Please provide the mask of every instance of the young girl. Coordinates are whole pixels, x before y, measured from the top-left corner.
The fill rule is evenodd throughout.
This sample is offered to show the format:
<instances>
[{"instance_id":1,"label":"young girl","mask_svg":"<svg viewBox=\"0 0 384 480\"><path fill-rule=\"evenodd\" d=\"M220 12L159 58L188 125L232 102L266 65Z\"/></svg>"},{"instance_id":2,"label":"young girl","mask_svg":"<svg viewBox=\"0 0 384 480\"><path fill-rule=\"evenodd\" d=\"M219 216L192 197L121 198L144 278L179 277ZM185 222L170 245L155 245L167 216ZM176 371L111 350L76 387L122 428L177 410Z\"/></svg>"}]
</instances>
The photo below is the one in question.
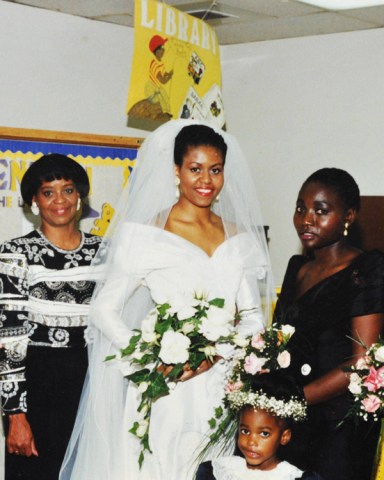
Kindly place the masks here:
<instances>
[{"instance_id":1,"label":"young girl","mask_svg":"<svg viewBox=\"0 0 384 480\"><path fill-rule=\"evenodd\" d=\"M291 378L285 376L279 372L272 372L255 376L251 391L232 392L226 396L232 409L238 413L237 447L235 455L220 457L210 462L205 462L200 465L195 480L292 480L296 479L321 480L320 476L314 473L304 472L284 459L289 456L288 445L293 437L293 432L297 427L296 423L303 420L306 415L306 405L297 387ZM291 447L299 448L292 442Z\"/></svg>"}]
</instances>

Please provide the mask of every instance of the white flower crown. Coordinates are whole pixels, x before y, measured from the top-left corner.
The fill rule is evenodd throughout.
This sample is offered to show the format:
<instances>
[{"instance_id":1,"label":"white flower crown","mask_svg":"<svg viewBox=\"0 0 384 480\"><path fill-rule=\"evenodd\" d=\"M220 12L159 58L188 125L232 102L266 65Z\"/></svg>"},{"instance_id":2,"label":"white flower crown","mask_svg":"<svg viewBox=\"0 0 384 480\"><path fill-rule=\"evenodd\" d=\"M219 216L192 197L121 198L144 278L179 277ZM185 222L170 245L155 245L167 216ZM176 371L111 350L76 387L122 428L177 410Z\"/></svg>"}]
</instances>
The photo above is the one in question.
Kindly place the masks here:
<instances>
[{"instance_id":1,"label":"white flower crown","mask_svg":"<svg viewBox=\"0 0 384 480\"><path fill-rule=\"evenodd\" d=\"M238 390L227 393L226 398L232 410L237 411L247 405L269 412L281 418L290 418L297 422L304 421L307 415L307 405L305 401L301 400L296 397L292 397L289 401L283 400L279 400L274 397L265 395L261 390L257 393Z\"/></svg>"}]
</instances>

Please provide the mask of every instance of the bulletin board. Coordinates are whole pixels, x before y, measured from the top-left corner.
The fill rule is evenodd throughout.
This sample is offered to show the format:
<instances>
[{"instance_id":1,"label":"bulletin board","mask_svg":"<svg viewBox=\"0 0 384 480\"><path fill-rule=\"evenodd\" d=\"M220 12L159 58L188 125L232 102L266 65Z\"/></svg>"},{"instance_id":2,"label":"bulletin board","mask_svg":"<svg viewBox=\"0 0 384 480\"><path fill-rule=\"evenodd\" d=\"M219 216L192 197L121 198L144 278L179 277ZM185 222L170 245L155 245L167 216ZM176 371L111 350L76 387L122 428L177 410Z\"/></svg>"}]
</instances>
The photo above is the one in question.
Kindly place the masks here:
<instances>
[{"instance_id":1,"label":"bulletin board","mask_svg":"<svg viewBox=\"0 0 384 480\"><path fill-rule=\"evenodd\" d=\"M13 128L5 127L0 127L0 242L26 234L38 226L38 217L33 217L29 207L23 203L20 192L20 183L24 173L32 162L49 153L57 153L69 156L81 164L85 169L90 180L91 190L83 205L80 222L80 227L83 231L101 235L105 233L123 189L127 184L131 172L134 167L138 149L143 139L134 137L112 136Z\"/></svg>"}]
</instances>

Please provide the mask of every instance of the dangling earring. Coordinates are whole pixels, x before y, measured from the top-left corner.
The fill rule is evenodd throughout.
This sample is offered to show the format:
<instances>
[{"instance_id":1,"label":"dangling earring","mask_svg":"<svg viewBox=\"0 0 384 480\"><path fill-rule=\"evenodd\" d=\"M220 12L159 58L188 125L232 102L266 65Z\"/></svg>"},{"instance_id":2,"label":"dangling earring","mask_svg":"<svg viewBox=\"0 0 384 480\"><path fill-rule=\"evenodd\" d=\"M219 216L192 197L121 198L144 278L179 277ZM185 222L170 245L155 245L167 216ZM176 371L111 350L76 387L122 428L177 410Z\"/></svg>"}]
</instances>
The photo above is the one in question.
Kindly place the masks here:
<instances>
[{"instance_id":1,"label":"dangling earring","mask_svg":"<svg viewBox=\"0 0 384 480\"><path fill-rule=\"evenodd\" d=\"M38 216L40 212L39 208L36 202L34 200L31 205L31 213L32 211L33 215Z\"/></svg>"},{"instance_id":2,"label":"dangling earring","mask_svg":"<svg viewBox=\"0 0 384 480\"><path fill-rule=\"evenodd\" d=\"M215 199L215 202L219 202L220 198L220 194L218 194Z\"/></svg>"},{"instance_id":3,"label":"dangling earring","mask_svg":"<svg viewBox=\"0 0 384 480\"><path fill-rule=\"evenodd\" d=\"M344 237L347 237L349 232L348 231L349 225L347 221L344 226L344 230L343 233Z\"/></svg>"},{"instance_id":4,"label":"dangling earring","mask_svg":"<svg viewBox=\"0 0 384 480\"><path fill-rule=\"evenodd\" d=\"M81 201L80 196L77 201L77 203L76 210L79 211L81 207Z\"/></svg>"},{"instance_id":5,"label":"dangling earring","mask_svg":"<svg viewBox=\"0 0 384 480\"><path fill-rule=\"evenodd\" d=\"M176 193L176 198L179 199L180 195L179 187L180 183L180 178L176 176L175 177L175 184L176 188L175 195Z\"/></svg>"}]
</instances>

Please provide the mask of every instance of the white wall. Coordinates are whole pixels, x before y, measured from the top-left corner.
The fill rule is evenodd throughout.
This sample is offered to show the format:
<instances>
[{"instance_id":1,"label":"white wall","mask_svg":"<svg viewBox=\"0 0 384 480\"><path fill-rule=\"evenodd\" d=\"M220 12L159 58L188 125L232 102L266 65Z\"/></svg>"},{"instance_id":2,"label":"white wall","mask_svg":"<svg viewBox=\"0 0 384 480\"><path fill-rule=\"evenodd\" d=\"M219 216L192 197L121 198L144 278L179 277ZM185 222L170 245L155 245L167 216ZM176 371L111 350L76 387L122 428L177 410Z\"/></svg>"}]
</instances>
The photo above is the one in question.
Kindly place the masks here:
<instances>
[{"instance_id":1,"label":"white wall","mask_svg":"<svg viewBox=\"0 0 384 480\"><path fill-rule=\"evenodd\" d=\"M348 170L356 179L363 195L384 195L384 56L384 29L367 31L229 46L224 47L222 55L225 103L229 130L240 140L251 161L265 223L270 225L270 248L276 283L281 283L287 262L291 255L301 249L291 222L298 190L307 176L317 169L326 166L334 166Z\"/></svg>"},{"instance_id":2,"label":"white wall","mask_svg":"<svg viewBox=\"0 0 384 480\"><path fill-rule=\"evenodd\" d=\"M270 249L277 284L281 283L288 257L300 249L291 221L297 192L304 179L316 169L325 166L336 166L347 169L355 176L364 195L384 195L383 136L384 114L384 29L340 34L222 47L224 92L228 130L239 138L252 165L265 222L270 226ZM145 136L146 132L127 128L125 110L133 44L133 29L0 1L0 122L2 126L129 136Z\"/></svg>"}]
</instances>

